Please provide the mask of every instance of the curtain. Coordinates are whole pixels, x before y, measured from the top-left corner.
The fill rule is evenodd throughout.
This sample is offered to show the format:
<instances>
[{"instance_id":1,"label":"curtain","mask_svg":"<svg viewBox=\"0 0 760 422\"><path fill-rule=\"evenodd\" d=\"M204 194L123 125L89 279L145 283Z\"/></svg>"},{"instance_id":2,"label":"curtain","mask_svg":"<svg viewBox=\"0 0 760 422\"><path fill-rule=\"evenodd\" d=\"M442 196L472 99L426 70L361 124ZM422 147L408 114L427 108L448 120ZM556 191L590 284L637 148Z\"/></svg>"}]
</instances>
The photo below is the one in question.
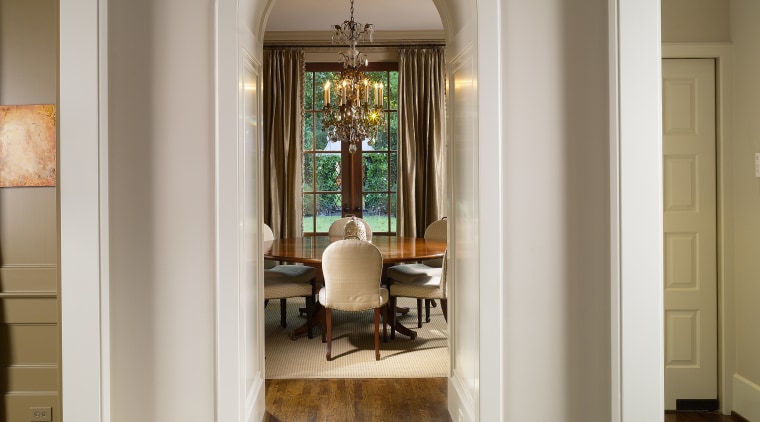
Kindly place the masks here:
<instances>
[{"instance_id":1,"label":"curtain","mask_svg":"<svg viewBox=\"0 0 760 422\"><path fill-rule=\"evenodd\" d=\"M445 216L445 114L445 60L443 47L427 47L423 48L400 48L399 53L399 125L398 206L397 225L398 235L405 236L423 237L426 226Z\"/></svg>"},{"instance_id":2,"label":"curtain","mask_svg":"<svg viewBox=\"0 0 760 422\"><path fill-rule=\"evenodd\" d=\"M303 135L303 105L304 53L302 49L275 49L264 51L263 108L263 128L264 132L263 145L263 177L264 222L271 227L276 238L298 237L302 235L302 161Z\"/></svg>"}]
</instances>

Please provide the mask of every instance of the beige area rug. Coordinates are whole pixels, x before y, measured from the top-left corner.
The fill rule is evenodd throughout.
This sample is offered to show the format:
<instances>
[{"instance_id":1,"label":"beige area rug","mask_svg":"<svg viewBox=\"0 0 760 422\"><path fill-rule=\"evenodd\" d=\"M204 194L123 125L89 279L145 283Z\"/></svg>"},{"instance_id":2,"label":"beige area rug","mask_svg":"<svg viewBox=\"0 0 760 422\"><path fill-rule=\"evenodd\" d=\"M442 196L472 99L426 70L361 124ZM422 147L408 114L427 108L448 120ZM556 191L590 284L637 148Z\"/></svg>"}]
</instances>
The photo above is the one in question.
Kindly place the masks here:
<instances>
[{"instance_id":1,"label":"beige area rug","mask_svg":"<svg viewBox=\"0 0 760 422\"><path fill-rule=\"evenodd\" d=\"M390 327L388 327L388 342L383 344L381 325L380 361L374 359L373 311L345 312L333 311L333 326L332 361L325 360L326 344L321 342L321 331L319 327L314 328L314 338L310 339L304 336L292 341L287 334L303 323L306 318L298 315L298 307L304 307L304 298L288 299L287 329L279 326L279 300L272 300L265 309L266 379L313 378L416 378L449 377L448 327L443 317L440 305L431 309L431 323L425 323L423 314L423 328L417 329L416 299L399 298L398 305L411 307L409 313L398 318L401 323L417 332L417 339L411 340L405 336L397 334L395 339L390 339Z\"/></svg>"}]
</instances>

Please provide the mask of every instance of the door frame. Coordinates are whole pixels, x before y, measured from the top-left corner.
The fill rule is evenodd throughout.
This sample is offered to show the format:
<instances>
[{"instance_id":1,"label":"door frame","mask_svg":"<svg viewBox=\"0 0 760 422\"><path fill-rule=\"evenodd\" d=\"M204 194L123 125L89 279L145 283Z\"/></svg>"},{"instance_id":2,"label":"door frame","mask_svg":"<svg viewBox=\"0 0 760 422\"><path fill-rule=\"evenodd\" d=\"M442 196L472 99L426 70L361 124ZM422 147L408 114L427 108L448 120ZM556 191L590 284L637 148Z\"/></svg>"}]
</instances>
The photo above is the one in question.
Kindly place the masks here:
<instances>
[{"instance_id":1,"label":"door frame","mask_svg":"<svg viewBox=\"0 0 760 422\"><path fill-rule=\"evenodd\" d=\"M730 44L690 44L662 43L662 59L715 59L716 115L716 210L717 216L716 225L718 317L718 393L721 411L725 414L730 413L733 401L732 375L735 369L734 346L734 316L729 310L733 308L734 279L732 262L734 258L733 239L733 201L733 182L731 161L732 155L732 132L727 116L731 116L731 92L730 77L731 73Z\"/></svg>"},{"instance_id":2,"label":"door frame","mask_svg":"<svg viewBox=\"0 0 760 422\"><path fill-rule=\"evenodd\" d=\"M59 149L61 167L66 163L76 163L66 175L59 191L60 213L62 361L63 373L78 374L63 379L63 415L66 419L110 421L109 399L111 391L108 369L110 364L108 290L108 189L107 168L107 98L107 0L65 0L60 5L61 16L59 102L69 109L61 134L68 142ZM662 318L652 316L651 305L657 303L661 283L642 282L643 277L661 272L652 232L658 231L655 204L660 192L636 188L653 186L652 164L660 162L639 140L645 135L657 136L658 119L650 117L651 109L659 113L656 91L657 67L653 60L661 60L659 26L659 0L609 0L610 45L611 147L610 158L611 210L611 359L612 421L634 421L637 414L657 413L662 405L662 392L658 390L654 374L661 370L661 351L659 366L654 358L663 341L650 334L662 331ZM504 392L504 368L500 352L508 349L500 336L492 350L481 350L484 377L480 381L479 407L488 408L480 415L503 414L498 402ZM481 38L475 48L484 51L499 51L500 11L497 1L484 1L475 6L481 21L475 29L489 35ZM216 24L237 22L238 7L241 21L251 16L250 1L218 0L214 2ZM236 390L238 360L228 361L217 361L215 391ZM229 39L239 42L236 26L217 29L216 40L226 50L217 54L234 54L223 41ZM497 67L481 69L488 80L499 80L498 53L481 60ZM223 401L216 400L216 407L234 414L241 406L237 393ZM232 344L237 347L239 339L221 331L217 336L217 348ZM721 81L721 115L728 115L726 85ZM725 359L722 376L732 372L733 362ZM732 287L722 283L722 298L730 297ZM642 256L656 263L640 269ZM724 382L721 391L725 400L731 384ZM500 271L486 268L488 275L502 275ZM493 114L484 109L480 121ZM489 98L487 104L499 104L498 98ZM721 263L731 255L725 248ZM725 188L721 195L729 198L730 190ZM725 177L720 183L731 187ZM498 285L500 277L489 281ZM643 206L644 214L634 212ZM720 307L718 315L726 316ZM440 7L442 0L433 0ZM723 325L732 322L724 318Z\"/></svg>"}]
</instances>

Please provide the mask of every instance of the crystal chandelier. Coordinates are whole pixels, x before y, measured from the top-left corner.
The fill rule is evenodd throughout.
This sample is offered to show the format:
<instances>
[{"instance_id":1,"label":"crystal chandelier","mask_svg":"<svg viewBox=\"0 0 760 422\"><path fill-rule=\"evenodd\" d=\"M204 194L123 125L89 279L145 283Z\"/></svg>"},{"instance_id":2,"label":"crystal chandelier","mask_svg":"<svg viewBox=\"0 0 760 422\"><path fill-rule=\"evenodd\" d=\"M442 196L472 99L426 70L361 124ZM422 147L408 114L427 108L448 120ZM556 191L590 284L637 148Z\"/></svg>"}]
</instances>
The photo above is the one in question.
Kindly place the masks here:
<instances>
[{"instance_id":1,"label":"crystal chandelier","mask_svg":"<svg viewBox=\"0 0 760 422\"><path fill-rule=\"evenodd\" d=\"M328 141L349 142L349 152L354 153L357 149L357 144L368 139L370 145L374 144L378 131L384 124L383 99L383 83L371 80L360 68L369 64L366 54L360 53L356 47L359 41L364 41L367 37L371 43L373 39L374 25L370 24L363 25L354 20L354 0L350 1L350 20L344 21L342 25L333 25L332 44L347 44L348 50L339 53L339 61L344 65L339 77L332 81L327 81L324 86L324 104L322 122L322 127L327 133ZM332 103L331 89L334 84L335 92L335 104Z\"/></svg>"}]
</instances>

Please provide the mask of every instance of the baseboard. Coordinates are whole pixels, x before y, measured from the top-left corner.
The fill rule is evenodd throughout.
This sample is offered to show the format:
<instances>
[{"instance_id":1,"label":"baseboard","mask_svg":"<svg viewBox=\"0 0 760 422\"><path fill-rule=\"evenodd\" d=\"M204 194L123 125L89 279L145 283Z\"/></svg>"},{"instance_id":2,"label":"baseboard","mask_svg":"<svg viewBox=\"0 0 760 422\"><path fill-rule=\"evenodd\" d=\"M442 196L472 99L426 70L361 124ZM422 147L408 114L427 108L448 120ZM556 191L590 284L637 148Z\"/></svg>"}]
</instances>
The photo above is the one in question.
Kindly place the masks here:
<instances>
[{"instance_id":1,"label":"baseboard","mask_svg":"<svg viewBox=\"0 0 760 422\"><path fill-rule=\"evenodd\" d=\"M246 399L246 422L256 422L263 421L266 415L265 388L265 381L262 377L257 376L249 387ZM262 375L260 372L258 375Z\"/></svg>"},{"instance_id":2,"label":"baseboard","mask_svg":"<svg viewBox=\"0 0 760 422\"><path fill-rule=\"evenodd\" d=\"M676 411L715 411L720 408L720 404L718 399L676 399Z\"/></svg>"},{"instance_id":3,"label":"baseboard","mask_svg":"<svg viewBox=\"0 0 760 422\"><path fill-rule=\"evenodd\" d=\"M745 419L751 421L760 421L760 385L754 383L738 374L734 374L733 387L734 393L732 410Z\"/></svg>"},{"instance_id":4,"label":"baseboard","mask_svg":"<svg viewBox=\"0 0 760 422\"><path fill-rule=\"evenodd\" d=\"M740 422L750 422L749 420L745 418L741 415L734 411L732 411L731 414L732 418L737 420Z\"/></svg>"},{"instance_id":5,"label":"baseboard","mask_svg":"<svg viewBox=\"0 0 760 422\"><path fill-rule=\"evenodd\" d=\"M450 411L450 420L454 422L475 422L475 407L473 399L465 387L462 383L460 378L455 375L449 378L448 395L448 407ZM454 413L452 415L452 409Z\"/></svg>"}]
</instances>

